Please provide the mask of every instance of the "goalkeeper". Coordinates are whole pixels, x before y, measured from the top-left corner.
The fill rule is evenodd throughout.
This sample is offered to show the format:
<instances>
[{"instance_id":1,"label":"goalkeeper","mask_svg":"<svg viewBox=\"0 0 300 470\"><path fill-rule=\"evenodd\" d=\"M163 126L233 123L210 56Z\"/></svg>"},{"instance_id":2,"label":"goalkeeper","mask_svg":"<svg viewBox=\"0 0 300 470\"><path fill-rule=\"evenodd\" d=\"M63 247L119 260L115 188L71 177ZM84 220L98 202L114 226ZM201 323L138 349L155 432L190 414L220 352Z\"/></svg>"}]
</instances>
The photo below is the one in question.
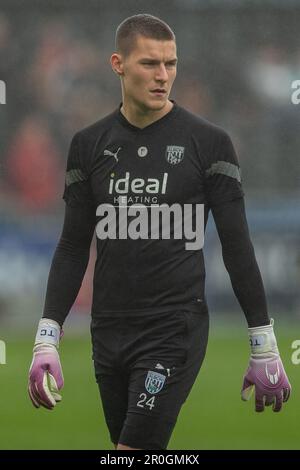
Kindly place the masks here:
<instances>
[{"instance_id":1,"label":"goalkeeper","mask_svg":"<svg viewBox=\"0 0 300 470\"><path fill-rule=\"evenodd\" d=\"M289 396L290 386L281 361L271 321L268 314L263 284L251 241L246 218L239 163L230 138L221 128L188 111L169 98L177 69L176 37L168 25L158 18L141 14L125 19L118 28L116 36L116 51L111 57L112 70L121 78L122 104L109 115L76 134L71 143L68 159L64 197L66 204L64 226L52 263L48 281L44 311L38 327L29 377L29 394L34 406L52 409L61 399L63 376L58 351L64 321L79 291L88 262L90 245L95 229L103 219L97 209L103 204L112 208L126 198L126 203L151 206L179 204L183 206L201 204L205 206L204 217L205 225L210 212L213 216L221 243L223 258L236 296L246 317L249 329L251 356L242 387L242 398L247 401L254 389L256 412L269 405L278 413ZM205 295L205 270L203 250L186 250L184 238L157 239L119 237L113 236L97 240L97 260L95 265L91 329L95 375L111 440L116 449L166 449L181 408L188 396L200 370L205 354L208 335L208 312Z\"/></svg>"}]
</instances>

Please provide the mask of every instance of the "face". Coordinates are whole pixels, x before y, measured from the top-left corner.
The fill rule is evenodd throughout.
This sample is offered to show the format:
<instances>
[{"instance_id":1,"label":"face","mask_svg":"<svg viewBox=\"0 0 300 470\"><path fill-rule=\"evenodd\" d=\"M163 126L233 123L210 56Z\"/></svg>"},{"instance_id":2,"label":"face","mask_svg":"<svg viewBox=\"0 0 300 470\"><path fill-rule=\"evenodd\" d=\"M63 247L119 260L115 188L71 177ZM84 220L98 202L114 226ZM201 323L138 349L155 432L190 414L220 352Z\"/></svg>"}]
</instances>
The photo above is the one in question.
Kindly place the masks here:
<instances>
[{"instance_id":1,"label":"face","mask_svg":"<svg viewBox=\"0 0 300 470\"><path fill-rule=\"evenodd\" d=\"M167 102L176 74L177 63L176 44L174 41L157 40L138 36L134 48L129 55L125 58L118 54L114 54L111 60L113 68L118 72L122 79L123 97L124 102L131 104L138 108L141 112L154 111L158 111L164 108Z\"/></svg>"}]
</instances>

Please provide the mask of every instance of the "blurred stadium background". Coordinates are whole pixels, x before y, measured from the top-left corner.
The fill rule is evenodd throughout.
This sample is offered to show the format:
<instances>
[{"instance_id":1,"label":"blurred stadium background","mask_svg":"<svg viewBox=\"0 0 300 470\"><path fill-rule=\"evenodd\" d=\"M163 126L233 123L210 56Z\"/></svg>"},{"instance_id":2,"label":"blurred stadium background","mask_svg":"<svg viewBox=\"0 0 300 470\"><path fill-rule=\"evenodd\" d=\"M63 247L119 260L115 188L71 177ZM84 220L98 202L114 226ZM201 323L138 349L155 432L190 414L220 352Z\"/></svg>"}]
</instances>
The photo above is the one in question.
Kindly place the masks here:
<instances>
[{"instance_id":1,"label":"blurred stadium background","mask_svg":"<svg viewBox=\"0 0 300 470\"><path fill-rule=\"evenodd\" d=\"M250 229L267 292L270 315L275 318L275 326L281 352L294 389L292 399L281 414L275 415L268 409L262 416L253 412L253 404L241 403L239 395L241 381L249 356L246 326L243 314L233 294L228 276L223 265L218 239L212 223L208 227L205 249L207 273L207 294L211 315L211 332L207 358L189 399L184 406L170 444L170 449L300 449L299 367L291 363L292 342L300 337L299 321L300 293L300 209L299 205L300 159L300 107L291 103L291 82L300 78L300 49L299 42L300 0L294 0L185 0L146 1L86 0L0 0L0 79L6 82L7 103L0 106L0 339L6 342L6 365L0 365L0 449L111 449L93 375L89 335L89 315L94 248L83 287L68 319L61 353L66 382L63 403L52 413L33 410L26 394L27 373L36 326L41 314L50 262L61 228L64 204L61 198L68 145L75 132L112 111L121 101L119 81L111 72L108 59L114 48L114 33L117 25L126 17L136 13L146 12L159 16L170 24L177 36L179 59L178 75L172 96L180 104L225 128L231 136L240 158Z\"/></svg>"}]
</instances>

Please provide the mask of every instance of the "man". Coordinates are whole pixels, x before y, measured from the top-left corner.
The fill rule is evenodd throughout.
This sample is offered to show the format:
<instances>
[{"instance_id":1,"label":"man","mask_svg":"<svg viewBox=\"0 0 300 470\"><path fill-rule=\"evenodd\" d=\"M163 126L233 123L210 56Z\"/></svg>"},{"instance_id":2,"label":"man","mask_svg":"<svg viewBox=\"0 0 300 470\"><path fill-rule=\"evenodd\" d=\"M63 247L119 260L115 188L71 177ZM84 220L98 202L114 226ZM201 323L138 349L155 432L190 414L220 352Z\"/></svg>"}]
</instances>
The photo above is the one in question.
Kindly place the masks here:
<instances>
[{"instance_id":1,"label":"man","mask_svg":"<svg viewBox=\"0 0 300 470\"><path fill-rule=\"evenodd\" d=\"M126 218L133 220L129 210L136 206L146 210L179 203L180 207L204 205L205 225L211 209L222 245L224 262L230 276L233 288L248 321L251 350L250 364L245 376L241 398L248 399L254 387L256 394L256 411L263 411L265 405L273 405L273 410L278 411L289 396L290 386L279 355L273 330L267 311L264 289L249 235L245 213L239 166L230 138L222 129L192 114L169 99L176 72L177 60L175 36L169 26L158 18L143 14L128 18L118 27L116 35L116 52L111 57L112 70L121 78L122 104L113 113L76 134L72 141L68 159L64 197L66 204L64 227L50 270L44 312L38 328L29 380L29 394L34 405L52 409L61 398L59 392L63 383L58 347L64 321L77 295L88 263L90 243L96 226L98 254L95 269L91 328L95 374L99 387L106 421L112 441L117 449L166 449L179 412L195 381L205 355L208 333L208 314L204 291L205 272L202 249L186 249L184 236L170 238L123 235ZM115 211L123 216L113 226ZM167 223L162 219L159 229ZM194 223L196 215L194 210L192 217Z\"/></svg>"}]
</instances>

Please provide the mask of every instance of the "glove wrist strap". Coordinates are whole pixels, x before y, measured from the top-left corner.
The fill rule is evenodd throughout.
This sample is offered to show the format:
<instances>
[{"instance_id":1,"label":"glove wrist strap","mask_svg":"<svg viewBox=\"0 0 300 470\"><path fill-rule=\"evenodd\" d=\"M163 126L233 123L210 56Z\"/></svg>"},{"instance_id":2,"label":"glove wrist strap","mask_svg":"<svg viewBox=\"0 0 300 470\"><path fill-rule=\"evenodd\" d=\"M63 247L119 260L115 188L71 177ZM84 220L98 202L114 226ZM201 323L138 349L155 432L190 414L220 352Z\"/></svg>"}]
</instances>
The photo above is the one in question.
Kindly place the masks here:
<instances>
[{"instance_id":1,"label":"glove wrist strap","mask_svg":"<svg viewBox=\"0 0 300 470\"><path fill-rule=\"evenodd\" d=\"M278 354L277 342L276 339L273 328L274 322L272 318L270 325L266 325L252 328L248 328L251 352L254 356L263 354L268 353L273 353Z\"/></svg>"},{"instance_id":2,"label":"glove wrist strap","mask_svg":"<svg viewBox=\"0 0 300 470\"><path fill-rule=\"evenodd\" d=\"M61 332L61 328L59 324L55 321L50 319L42 318L39 323L35 339L35 345L43 343L54 345L57 349L59 347L59 343Z\"/></svg>"}]
</instances>

